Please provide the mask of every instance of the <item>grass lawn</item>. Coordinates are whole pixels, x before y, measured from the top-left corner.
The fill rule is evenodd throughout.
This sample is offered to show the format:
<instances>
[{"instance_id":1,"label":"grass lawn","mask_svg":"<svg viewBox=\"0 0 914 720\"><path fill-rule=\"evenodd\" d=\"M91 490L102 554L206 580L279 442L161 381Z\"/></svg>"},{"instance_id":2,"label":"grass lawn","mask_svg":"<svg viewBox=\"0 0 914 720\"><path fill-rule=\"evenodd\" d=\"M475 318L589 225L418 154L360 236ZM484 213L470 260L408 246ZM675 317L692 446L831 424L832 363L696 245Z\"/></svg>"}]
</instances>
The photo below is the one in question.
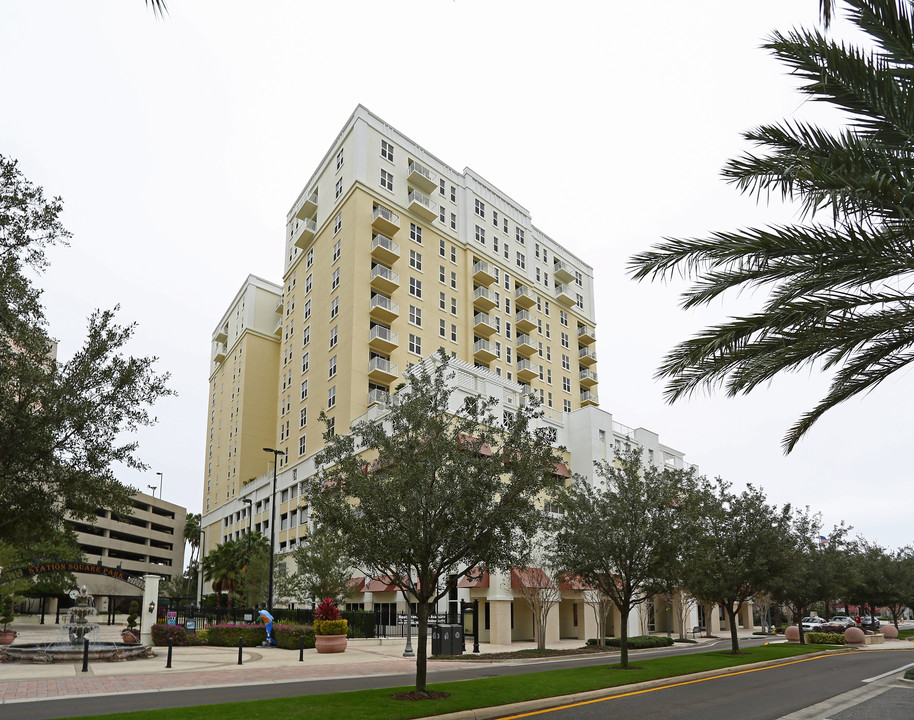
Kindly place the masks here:
<instances>
[{"instance_id":1,"label":"grass lawn","mask_svg":"<svg viewBox=\"0 0 914 720\"><path fill-rule=\"evenodd\" d=\"M906 639L910 637L914 637L914 629L899 630L899 639Z\"/></svg>"},{"instance_id":2,"label":"grass lawn","mask_svg":"<svg viewBox=\"0 0 914 720\"><path fill-rule=\"evenodd\" d=\"M724 652L712 652L693 655L640 660L635 654L630 662L639 669L621 670L615 665L549 671L540 673L457 682L429 684L429 690L451 693L447 699L412 702L392 700L389 695L410 691L411 687L379 689L161 710L119 713L119 717L131 720L297 720L303 716L311 720L400 720L599 689L774 659L789 658L818 651L828 646L776 644L747 649L743 655L733 657ZM110 714L92 718L111 718Z\"/></svg>"}]
</instances>

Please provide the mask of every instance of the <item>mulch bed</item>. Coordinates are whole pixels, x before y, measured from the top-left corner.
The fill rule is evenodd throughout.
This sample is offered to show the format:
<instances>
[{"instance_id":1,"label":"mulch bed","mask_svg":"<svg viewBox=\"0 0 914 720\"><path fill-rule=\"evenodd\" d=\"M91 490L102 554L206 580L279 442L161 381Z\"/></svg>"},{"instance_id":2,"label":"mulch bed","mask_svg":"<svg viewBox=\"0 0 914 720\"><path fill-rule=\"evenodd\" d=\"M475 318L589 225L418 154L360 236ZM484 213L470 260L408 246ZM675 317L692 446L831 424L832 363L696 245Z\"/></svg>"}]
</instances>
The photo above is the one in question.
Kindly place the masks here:
<instances>
[{"instance_id":1,"label":"mulch bed","mask_svg":"<svg viewBox=\"0 0 914 720\"><path fill-rule=\"evenodd\" d=\"M395 700L410 701L436 700L450 697L450 694L445 692L431 691L420 693L414 691L402 693L393 694L388 697Z\"/></svg>"},{"instance_id":2,"label":"mulch bed","mask_svg":"<svg viewBox=\"0 0 914 720\"><path fill-rule=\"evenodd\" d=\"M543 659L556 657L586 655L613 652L618 652L618 648L610 648L602 649L596 646L587 646L575 649L551 649L542 650L531 649L507 652L478 654L466 653L462 655L429 657L430 660L441 661L474 661L487 662L495 660L532 659Z\"/></svg>"}]
</instances>

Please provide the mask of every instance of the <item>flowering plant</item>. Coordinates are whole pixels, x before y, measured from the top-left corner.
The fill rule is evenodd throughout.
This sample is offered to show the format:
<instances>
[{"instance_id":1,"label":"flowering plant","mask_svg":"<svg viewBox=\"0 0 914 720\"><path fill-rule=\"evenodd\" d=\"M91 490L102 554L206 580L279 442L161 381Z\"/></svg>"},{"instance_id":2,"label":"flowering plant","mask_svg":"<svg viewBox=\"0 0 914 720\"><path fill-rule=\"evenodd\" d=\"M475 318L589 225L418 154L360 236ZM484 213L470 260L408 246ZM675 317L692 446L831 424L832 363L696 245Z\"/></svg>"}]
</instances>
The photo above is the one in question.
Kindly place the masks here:
<instances>
[{"instance_id":1,"label":"flowering plant","mask_svg":"<svg viewBox=\"0 0 914 720\"><path fill-rule=\"evenodd\" d=\"M325 598L318 606L315 611L314 631L318 635L342 635L347 634L348 628L348 621L341 618L341 613L331 598Z\"/></svg>"}]
</instances>

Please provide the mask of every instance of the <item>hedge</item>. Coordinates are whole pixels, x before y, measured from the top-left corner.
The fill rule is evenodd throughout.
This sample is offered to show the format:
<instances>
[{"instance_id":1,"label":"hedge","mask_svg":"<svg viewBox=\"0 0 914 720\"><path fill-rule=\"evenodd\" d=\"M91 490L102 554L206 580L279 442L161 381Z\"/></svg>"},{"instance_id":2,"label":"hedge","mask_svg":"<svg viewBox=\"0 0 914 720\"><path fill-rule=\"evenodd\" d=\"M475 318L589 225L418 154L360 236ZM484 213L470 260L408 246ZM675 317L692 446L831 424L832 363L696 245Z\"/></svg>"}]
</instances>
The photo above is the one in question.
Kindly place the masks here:
<instances>
[{"instance_id":1,"label":"hedge","mask_svg":"<svg viewBox=\"0 0 914 720\"><path fill-rule=\"evenodd\" d=\"M169 625L161 623L156 623L151 629L153 644L157 646L164 646L168 644L168 640L171 639L173 646L195 646L207 644L207 640L205 631L201 631L197 633L188 633L183 625Z\"/></svg>"},{"instance_id":2,"label":"hedge","mask_svg":"<svg viewBox=\"0 0 914 720\"><path fill-rule=\"evenodd\" d=\"M805 632L804 635L806 640L813 644L845 645L845 640L844 635L840 633Z\"/></svg>"},{"instance_id":3,"label":"hedge","mask_svg":"<svg viewBox=\"0 0 914 720\"><path fill-rule=\"evenodd\" d=\"M217 646L237 646L241 638L245 647L252 647L261 645L266 640L266 631L264 625L234 624L209 625L206 629L208 645Z\"/></svg>"},{"instance_id":4,"label":"hedge","mask_svg":"<svg viewBox=\"0 0 914 720\"><path fill-rule=\"evenodd\" d=\"M628 649L642 649L660 647L664 647L673 645L673 640L664 636L636 636L628 638ZM605 638L605 645L612 647L621 647L621 639L617 637ZM598 645L598 639L594 638L587 640L586 644L589 646L594 646Z\"/></svg>"},{"instance_id":5,"label":"hedge","mask_svg":"<svg viewBox=\"0 0 914 720\"><path fill-rule=\"evenodd\" d=\"M304 649L311 649L315 647L315 635L314 631L311 627L305 626L275 625L272 634L278 647L286 649L299 649L301 637L304 636Z\"/></svg>"}]
</instances>

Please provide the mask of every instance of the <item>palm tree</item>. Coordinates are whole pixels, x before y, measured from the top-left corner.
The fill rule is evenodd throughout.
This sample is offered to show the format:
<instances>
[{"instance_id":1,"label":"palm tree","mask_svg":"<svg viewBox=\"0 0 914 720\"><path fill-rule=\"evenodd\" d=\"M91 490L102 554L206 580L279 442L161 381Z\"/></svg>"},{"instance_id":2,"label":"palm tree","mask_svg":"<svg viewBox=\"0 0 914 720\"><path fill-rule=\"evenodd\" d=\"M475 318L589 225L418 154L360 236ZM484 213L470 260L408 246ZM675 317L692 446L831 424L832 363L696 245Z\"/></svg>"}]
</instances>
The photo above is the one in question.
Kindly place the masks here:
<instances>
[{"instance_id":1,"label":"palm tree","mask_svg":"<svg viewBox=\"0 0 914 720\"><path fill-rule=\"evenodd\" d=\"M832 42L817 31L801 30L773 34L764 46L807 83L800 90L813 99L834 104L850 121L842 132L831 132L807 123L789 121L748 131L744 137L763 150L730 160L722 174L741 191L763 196L773 191L801 204L801 222L793 225L715 233L704 239L669 239L629 260L634 278L666 278L677 272L694 276L694 284L682 295L684 308L707 304L728 290L765 289L769 293L761 311L714 325L675 347L665 358L656 376L668 379L666 397L672 402L704 387L722 386L730 396L747 393L779 373L815 364L835 373L826 396L787 431L782 444L788 454L821 415L846 399L871 389L914 359L914 295L906 275L914 268L914 101L914 27L910 3L887 0L845 0L850 21L870 38L870 49ZM812 222L815 213L830 210L829 223Z\"/></svg>"},{"instance_id":2,"label":"palm tree","mask_svg":"<svg viewBox=\"0 0 914 720\"><path fill-rule=\"evenodd\" d=\"M167 13L167 9L166 5L165 0L146 0L147 7L151 7L155 15L162 17Z\"/></svg>"},{"instance_id":3,"label":"palm tree","mask_svg":"<svg viewBox=\"0 0 914 720\"><path fill-rule=\"evenodd\" d=\"M227 540L211 551L203 559L204 579L212 581L213 590L217 593L217 603L221 602L221 592L227 592L227 607L234 607L234 595L242 582L246 551L247 546L242 542L235 540Z\"/></svg>"},{"instance_id":4,"label":"palm tree","mask_svg":"<svg viewBox=\"0 0 914 720\"><path fill-rule=\"evenodd\" d=\"M185 525L183 531L183 535L186 542L190 544L191 548L191 556L189 565L194 565L196 554L200 547L202 530L201 526L202 520L202 515L198 513L188 513L186 516Z\"/></svg>"}]
</instances>

